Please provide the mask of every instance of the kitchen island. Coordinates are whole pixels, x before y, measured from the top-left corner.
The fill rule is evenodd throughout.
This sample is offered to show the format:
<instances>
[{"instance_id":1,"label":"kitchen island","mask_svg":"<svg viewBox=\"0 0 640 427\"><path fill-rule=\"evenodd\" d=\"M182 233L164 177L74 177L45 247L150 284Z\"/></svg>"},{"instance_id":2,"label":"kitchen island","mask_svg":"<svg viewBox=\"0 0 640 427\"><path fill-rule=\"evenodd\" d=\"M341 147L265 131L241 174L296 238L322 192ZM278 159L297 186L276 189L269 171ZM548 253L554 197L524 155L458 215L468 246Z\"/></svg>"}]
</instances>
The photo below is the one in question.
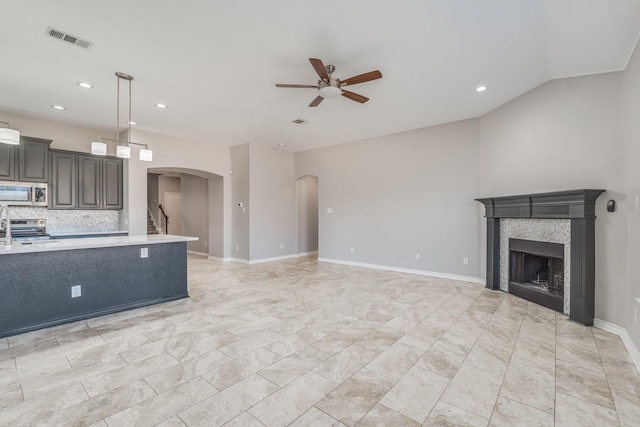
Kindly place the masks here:
<instances>
[{"instance_id":1,"label":"kitchen island","mask_svg":"<svg viewBox=\"0 0 640 427\"><path fill-rule=\"evenodd\" d=\"M186 242L198 239L191 237L164 235L143 235L55 240L26 244L15 243L10 246L0 246L0 338L47 327L144 306L188 297L187 278Z\"/></svg>"}]
</instances>

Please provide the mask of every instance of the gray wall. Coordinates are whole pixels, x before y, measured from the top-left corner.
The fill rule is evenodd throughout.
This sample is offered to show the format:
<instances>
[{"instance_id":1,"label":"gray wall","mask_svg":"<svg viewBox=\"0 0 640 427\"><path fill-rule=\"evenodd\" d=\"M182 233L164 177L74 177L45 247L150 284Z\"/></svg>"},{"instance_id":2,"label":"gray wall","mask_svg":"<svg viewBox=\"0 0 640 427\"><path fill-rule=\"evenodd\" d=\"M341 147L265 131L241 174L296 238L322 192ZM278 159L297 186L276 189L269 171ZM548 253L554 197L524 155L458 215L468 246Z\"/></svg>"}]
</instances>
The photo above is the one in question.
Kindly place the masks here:
<instances>
[{"instance_id":1,"label":"gray wall","mask_svg":"<svg viewBox=\"0 0 640 427\"><path fill-rule=\"evenodd\" d=\"M479 177L477 121L469 120L363 141L304 152L296 153L295 176L313 175L319 177L319 257L338 260L412 269L480 278L480 222L478 218L479 206L473 199L479 195ZM469 265L463 265L463 258L469 258ZM332 214L326 212L328 208L334 209Z\"/></svg>"},{"instance_id":2,"label":"gray wall","mask_svg":"<svg viewBox=\"0 0 640 427\"><path fill-rule=\"evenodd\" d=\"M255 144L250 144L250 172L251 176L250 185L251 208L250 225L250 260L258 260L294 254L295 217L294 200L295 183L293 171L294 157L292 153L262 146Z\"/></svg>"},{"instance_id":3,"label":"gray wall","mask_svg":"<svg viewBox=\"0 0 640 427\"><path fill-rule=\"evenodd\" d=\"M233 172L231 176L231 209L232 231L231 235L232 239L231 258L241 259L246 260L250 259L250 191L250 159L249 144L231 147L231 168ZM238 206L241 202L244 208Z\"/></svg>"},{"instance_id":4,"label":"gray wall","mask_svg":"<svg viewBox=\"0 0 640 427\"><path fill-rule=\"evenodd\" d=\"M224 182L224 178L220 176L215 176L210 178L208 182L209 192L209 255L220 258L224 258L224 205L223 200Z\"/></svg>"},{"instance_id":5,"label":"gray wall","mask_svg":"<svg viewBox=\"0 0 640 427\"><path fill-rule=\"evenodd\" d=\"M296 182L297 232L297 247L296 249L298 254L318 251L318 188L319 182L317 177L313 176L305 176L300 178Z\"/></svg>"},{"instance_id":6,"label":"gray wall","mask_svg":"<svg viewBox=\"0 0 640 427\"><path fill-rule=\"evenodd\" d=\"M188 242L187 246L188 250L206 254L209 254L209 195L208 180L203 178L188 174L182 174L181 179L181 235L197 237L198 241Z\"/></svg>"},{"instance_id":7,"label":"gray wall","mask_svg":"<svg viewBox=\"0 0 640 427\"><path fill-rule=\"evenodd\" d=\"M640 157L640 46L637 47L624 73L622 82L623 104L623 161L622 165L623 175L621 194L617 197L618 207L617 215L622 218L617 222L621 227L621 251L615 254L620 260L621 273L622 279L619 283L612 283L616 288L611 297L602 318L622 326L627 330L635 344L636 348L640 349L640 326L637 321L640 314L640 251L640 168L638 164ZM613 309L614 303L619 305L618 310Z\"/></svg>"},{"instance_id":8,"label":"gray wall","mask_svg":"<svg viewBox=\"0 0 640 427\"><path fill-rule=\"evenodd\" d=\"M606 200L613 199L619 201L623 198L623 184L622 107L621 98L622 72L556 80L541 86L488 114L481 119L481 196L493 196L586 188L606 189L596 203L596 317L618 324L623 324L621 304L626 304L620 284L624 282L624 243L628 232L625 219L621 212L610 213L606 212Z\"/></svg>"}]
</instances>

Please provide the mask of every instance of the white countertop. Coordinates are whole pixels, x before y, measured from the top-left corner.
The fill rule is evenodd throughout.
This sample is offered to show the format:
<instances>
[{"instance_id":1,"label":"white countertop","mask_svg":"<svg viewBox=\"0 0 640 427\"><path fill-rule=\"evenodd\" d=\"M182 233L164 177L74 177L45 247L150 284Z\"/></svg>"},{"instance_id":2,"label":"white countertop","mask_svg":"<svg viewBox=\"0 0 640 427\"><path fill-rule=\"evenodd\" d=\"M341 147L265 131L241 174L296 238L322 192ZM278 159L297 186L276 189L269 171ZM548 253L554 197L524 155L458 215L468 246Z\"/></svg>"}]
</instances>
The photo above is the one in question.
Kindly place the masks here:
<instances>
[{"instance_id":1,"label":"white countertop","mask_svg":"<svg viewBox=\"0 0 640 427\"><path fill-rule=\"evenodd\" d=\"M118 236L87 238L77 238L53 240L36 241L30 244L22 244L22 242L13 242L12 246L7 246L0 242L0 255L40 252L69 250L110 247L170 243L194 241L199 239L195 237L157 234L157 235Z\"/></svg>"},{"instance_id":2,"label":"white countertop","mask_svg":"<svg viewBox=\"0 0 640 427\"><path fill-rule=\"evenodd\" d=\"M53 238L57 237L72 236L95 235L104 235L119 234L128 233L128 231L89 231L87 232L71 232L59 233L51 234L52 239Z\"/></svg>"}]
</instances>

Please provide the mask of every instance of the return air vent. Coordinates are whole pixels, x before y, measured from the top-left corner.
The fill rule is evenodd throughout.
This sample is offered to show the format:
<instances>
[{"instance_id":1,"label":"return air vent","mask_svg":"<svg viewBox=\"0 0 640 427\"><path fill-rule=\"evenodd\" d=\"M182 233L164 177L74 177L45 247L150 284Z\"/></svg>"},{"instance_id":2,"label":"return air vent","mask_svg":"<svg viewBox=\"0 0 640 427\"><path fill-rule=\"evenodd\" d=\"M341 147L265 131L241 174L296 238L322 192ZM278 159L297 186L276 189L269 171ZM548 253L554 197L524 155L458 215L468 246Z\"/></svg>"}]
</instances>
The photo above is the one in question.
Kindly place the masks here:
<instances>
[{"instance_id":1,"label":"return air vent","mask_svg":"<svg viewBox=\"0 0 640 427\"><path fill-rule=\"evenodd\" d=\"M92 47L93 43L87 40L82 39L70 34L51 27L47 27L46 35L69 43L87 50Z\"/></svg>"}]
</instances>

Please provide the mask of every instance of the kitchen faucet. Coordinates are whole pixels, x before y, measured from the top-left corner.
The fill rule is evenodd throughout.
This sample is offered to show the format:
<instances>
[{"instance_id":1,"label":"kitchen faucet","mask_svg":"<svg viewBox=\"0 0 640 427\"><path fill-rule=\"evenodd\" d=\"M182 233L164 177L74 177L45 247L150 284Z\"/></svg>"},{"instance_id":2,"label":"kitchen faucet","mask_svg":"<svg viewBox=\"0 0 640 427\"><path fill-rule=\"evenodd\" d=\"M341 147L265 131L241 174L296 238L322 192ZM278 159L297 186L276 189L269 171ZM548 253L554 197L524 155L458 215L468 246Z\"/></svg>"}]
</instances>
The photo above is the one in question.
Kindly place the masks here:
<instances>
[{"instance_id":1,"label":"kitchen faucet","mask_svg":"<svg viewBox=\"0 0 640 427\"><path fill-rule=\"evenodd\" d=\"M0 223L4 223L5 234L5 238L4 240L5 246L12 246L11 226L11 222L9 210L9 205L0 205L0 217L2 216L2 212L5 212L6 220L0 220Z\"/></svg>"}]
</instances>

